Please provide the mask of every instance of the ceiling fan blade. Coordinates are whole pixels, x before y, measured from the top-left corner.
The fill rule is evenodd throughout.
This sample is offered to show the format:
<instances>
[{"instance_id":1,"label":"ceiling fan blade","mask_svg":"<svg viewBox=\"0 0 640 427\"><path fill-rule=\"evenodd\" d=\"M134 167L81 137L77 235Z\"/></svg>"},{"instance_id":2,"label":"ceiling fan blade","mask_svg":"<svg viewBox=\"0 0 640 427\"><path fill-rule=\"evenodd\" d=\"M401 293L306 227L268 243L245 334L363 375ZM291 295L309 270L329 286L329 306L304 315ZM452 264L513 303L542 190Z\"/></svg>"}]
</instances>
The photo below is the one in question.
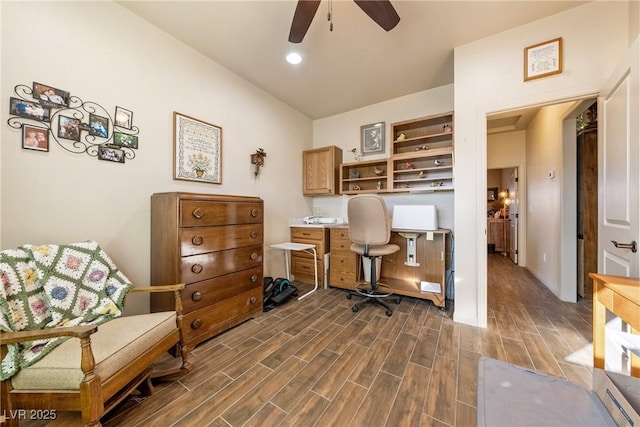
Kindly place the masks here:
<instances>
[{"instance_id":1,"label":"ceiling fan blade","mask_svg":"<svg viewBox=\"0 0 640 427\"><path fill-rule=\"evenodd\" d=\"M320 4L320 0L299 0L296 7L291 26L289 38L289 42L294 43L300 43L303 39L311 23Z\"/></svg>"},{"instance_id":2,"label":"ceiling fan blade","mask_svg":"<svg viewBox=\"0 0 640 427\"><path fill-rule=\"evenodd\" d=\"M373 20L386 31L389 31L395 27L399 22L400 18L395 9L389 0L354 0L357 5Z\"/></svg>"}]
</instances>

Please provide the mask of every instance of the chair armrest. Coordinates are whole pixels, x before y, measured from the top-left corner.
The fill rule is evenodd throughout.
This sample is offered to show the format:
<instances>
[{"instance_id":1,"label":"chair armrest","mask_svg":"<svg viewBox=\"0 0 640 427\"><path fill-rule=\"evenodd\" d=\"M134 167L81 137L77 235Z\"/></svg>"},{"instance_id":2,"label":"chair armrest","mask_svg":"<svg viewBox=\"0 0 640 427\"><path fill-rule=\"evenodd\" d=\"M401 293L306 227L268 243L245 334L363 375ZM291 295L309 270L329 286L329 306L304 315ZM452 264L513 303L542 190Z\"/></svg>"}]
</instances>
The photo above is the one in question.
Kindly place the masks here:
<instances>
[{"instance_id":1,"label":"chair armrest","mask_svg":"<svg viewBox=\"0 0 640 427\"><path fill-rule=\"evenodd\" d=\"M96 325L77 325L79 326L59 327L27 331L11 332L0 332L0 341L3 345L45 339L67 336L79 338L84 338L96 332L99 327Z\"/></svg>"},{"instance_id":2,"label":"chair armrest","mask_svg":"<svg viewBox=\"0 0 640 427\"><path fill-rule=\"evenodd\" d=\"M151 292L149 293L158 292L162 292L177 291L181 290L185 288L185 284L175 284L173 285L166 285L152 286L134 287L129 290L130 293L145 292Z\"/></svg>"}]
</instances>

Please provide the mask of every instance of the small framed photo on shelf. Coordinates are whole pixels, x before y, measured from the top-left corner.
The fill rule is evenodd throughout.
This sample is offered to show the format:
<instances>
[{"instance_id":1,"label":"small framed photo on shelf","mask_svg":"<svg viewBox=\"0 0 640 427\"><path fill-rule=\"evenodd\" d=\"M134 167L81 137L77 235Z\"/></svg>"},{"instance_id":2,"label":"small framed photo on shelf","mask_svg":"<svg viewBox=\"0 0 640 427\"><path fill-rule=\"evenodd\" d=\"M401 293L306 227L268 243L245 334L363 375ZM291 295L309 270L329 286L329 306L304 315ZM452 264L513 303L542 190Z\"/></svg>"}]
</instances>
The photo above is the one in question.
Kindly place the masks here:
<instances>
[{"instance_id":1,"label":"small framed photo on shelf","mask_svg":"<svg viewBox=\"0 0 640 427\"><path fill-rule=\"evenodd\" d=\"M363 155L372 154L383 154L385 151L385 122L378 122L372 124L361 126L361 152Z\"/></svg>"},{"instance_id":2,"label":"small framed photo on shelf","mask_svg":"<svg viewBox=\"0 0 640 427\"><path fill-rule=\"evenodd\" d=\"M24 124L22 128L23 132L22 144L22 148L26 149L42 151L49 151L49 137L48 128L41 127L37 126L28 125Z\"/></svg>"},{"instance_id":3,"label":"small framed photo on shelf","mask_svg":"<svg viewBox=\"0 0 640 427\"><path fill-rule=\"evenodd\" d=\"M126 147L134 149L138 149L138 137L135 135L131 135L123 133L118 132L114 132L114 144L119 146Z\"/></svg>"},{"instance_id":4,"label":"small framed photo on shelf","mask_svg":"<svg viewBox=\"0 0 640 427\"><path fill-rule=\"evenodd\" d=\"M33 97L39 101L43 105L54 108L61 108L69 106L69 99L70 97L69 92L54 88L50 86L35 82L33 82Z\"/></svg>"},{"instance_id":5,"label":"small framed photo on shelf","mask_svg":"<svg viewBox=\"0 0 640 427\"><path fill-rule=\"evenodd\" d=\"M108 138L109 124L109 120L108 118L96 115L97 114L90 113L89 118L89 131L90 135L98 136L104 138Z\"/></svg>"},{"instance_id":6,"label":"small framed photo on shelf","mask_svg":"<svg viewBox=\"0 0 640 427\"><path fill-rule=\"evenodd\" d=\"M557 38L547 41L529 46L524 49L524 81L527 81L552 75L562 73L563 65L562 38Z\"/></svg>"},{"instance_id":7,"label":"small framed photo on shelf","mask_svg":"<svg viewBox=\"0 0 640 427\"><path fill-rule=\"evenodd\" d=\"M222 128L212 124L179 113L174 111L174 179L195 181L216 184L221 184L221 160L222 138Z\"/></svg>"},{"instance_id":8,"label":"small framed photo on shelf","mask_svg":"<svg viewBox=\"0 0 640 427\"><path fill-rule=\"evenodd\" d=\"M116 106L114 124L115 126L127 129L132 129L133 125L132 124L132 120L133 112L118 106Z\"/></svg>"},{"instance_id":9,"label":"small framed photo on shelf","mask_svg":"<svg viewBox=\"0 0 640 427\"><path fill-rule=\"evenodd\" d=\"M124 151L120 149L101 145L98 148L98 159L108 161L120 163L125 163L125 158Z\"/></svg>"},{"instance_id":10,"label":"small framed photo on shelf","mask_svg":"<svg viewBox=\"0 0 640 427\"><path fill-rule=\"evenodd\" d=\"M50 121L51 109L36 102L31 102L18 98L10 97L10 114L14 115L39 121L48 122Z\"/></svg>"},{"instance_id":11,"label":"small framed photo on shelf","mask_svg":"<svg viewBox=\"0 0 640 427\"><path fill-rule=\"evenodd\" d=\"M61 115L58 121L58 131L57 133L58 137L62 138L76 141L80 141L80 120L75 118Z\"/></svg>"}]
</instances>

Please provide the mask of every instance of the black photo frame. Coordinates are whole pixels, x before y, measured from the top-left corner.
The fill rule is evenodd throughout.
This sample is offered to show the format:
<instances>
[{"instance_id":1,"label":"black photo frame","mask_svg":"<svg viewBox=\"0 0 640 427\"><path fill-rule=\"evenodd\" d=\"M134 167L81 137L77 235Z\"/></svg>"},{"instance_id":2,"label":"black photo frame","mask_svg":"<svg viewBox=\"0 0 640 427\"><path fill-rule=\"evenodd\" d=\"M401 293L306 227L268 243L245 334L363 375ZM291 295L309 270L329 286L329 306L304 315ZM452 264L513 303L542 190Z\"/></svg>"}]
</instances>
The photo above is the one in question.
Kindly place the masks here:
<instances>
[{"instance_id":1,"label":"black photo frame","mask_svg":"<svg viewBox=\"0 0 640 427\"><path fill-rule=\"evenodd\" d=\"M40 151L49 151L49 129L44 127L28 125L24 124L22 127L23 134L22 141L22 148L25 149Z\"/></svg>"},{"instance_id":2,"label":"black photo frame","mask_svg":"<svg viewBox=\"0 0 640 427\"><path fill-rule=\"evenodd\" d=\"M51 115L51 109L48 107L36 102L27 101L23 99L19 98L10 97L10 114L38 121L49 122Z\"/></svg>"},{"instance_id":3,"label":"black photo frame","mask_svg":"<svg viewBox=\"0 0 640 427\"><path fill-rule=\"evenodd\" d=\"M118 106L116 106L114 120L114 126L127 129L132 129L133 126L132 123L133 112Z\"/></svg>"},{"instance_id":4,"label":"black photo frame","mask_svg":"<svg viewBox=\"0 0 640 427\"><path fill-rule=\"evenodd\" d=\"M80 141L81 128L80 127L80 120L75 118L61 115L60 117L59 115L57 136L61 138L67 139L75 141Z\"/></svg>"},{"instance_id":5,"label":"black photo frame","mask_svg":"<svg viewBox=\"0 0 640 427\"><path fill-rule=\"evenodd\" d=\"M69 106L69 101L70 95L68 91L61 90L50 86L35 82L33 82L32 94L33 98L38 100L39 103L48 107L57 108L65 108Z\"/></svg>"},{"instance_id":6,"label":"black photo frame","mask_svg":"<svg viewBox=\"0 0 640 427\"><path fill-rule=\"evenodd\" d=\"M113 139L114 145L131 148L134 149L138 149L138 136L118 132L114 132Z\"/></svg>"},{"instance_id":7,"label":"black photo frame","mask_svg":"<svg viewBox=\"0 0 640 427\"><path fill-rule=\"evenodd\" d=\"M116 148L103 145L98 146L98 159L112 162L121 163L125 163L125 154L123 150Z\"/></svg>"},{"instance_id":8,"label":"black photo frame","mask_svg":"<svg viewBox=\"0 0 640 427\"><path fill-rule=\"evenodd\" d=\"M107 138L109 134L109 119L105 117L90 113L89 118L89 134L97 137Z\"/></svg>"}]
</instances>

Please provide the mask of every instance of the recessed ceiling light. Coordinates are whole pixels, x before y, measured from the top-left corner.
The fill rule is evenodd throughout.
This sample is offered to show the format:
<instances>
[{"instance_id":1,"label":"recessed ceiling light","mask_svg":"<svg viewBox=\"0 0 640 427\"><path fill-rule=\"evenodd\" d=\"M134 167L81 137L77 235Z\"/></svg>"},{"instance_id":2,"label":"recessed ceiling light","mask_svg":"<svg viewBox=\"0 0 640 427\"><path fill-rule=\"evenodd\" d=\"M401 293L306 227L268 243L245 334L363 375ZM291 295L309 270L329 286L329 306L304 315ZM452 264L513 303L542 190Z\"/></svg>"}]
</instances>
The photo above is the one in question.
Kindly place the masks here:
<instances>
[{"instance_id":1,"label":"recessed ceiling light","mask_svg":"<svg viewBox=\"0 0 640 427\"><path fill-rule=\"evenodd\" d=\"M287 62L288 62L291 64L297 64L301 63L302 59L302 58L298 53L292 52L293 53L289 53L286 57Z\"/></svg>"}]
</instances>

